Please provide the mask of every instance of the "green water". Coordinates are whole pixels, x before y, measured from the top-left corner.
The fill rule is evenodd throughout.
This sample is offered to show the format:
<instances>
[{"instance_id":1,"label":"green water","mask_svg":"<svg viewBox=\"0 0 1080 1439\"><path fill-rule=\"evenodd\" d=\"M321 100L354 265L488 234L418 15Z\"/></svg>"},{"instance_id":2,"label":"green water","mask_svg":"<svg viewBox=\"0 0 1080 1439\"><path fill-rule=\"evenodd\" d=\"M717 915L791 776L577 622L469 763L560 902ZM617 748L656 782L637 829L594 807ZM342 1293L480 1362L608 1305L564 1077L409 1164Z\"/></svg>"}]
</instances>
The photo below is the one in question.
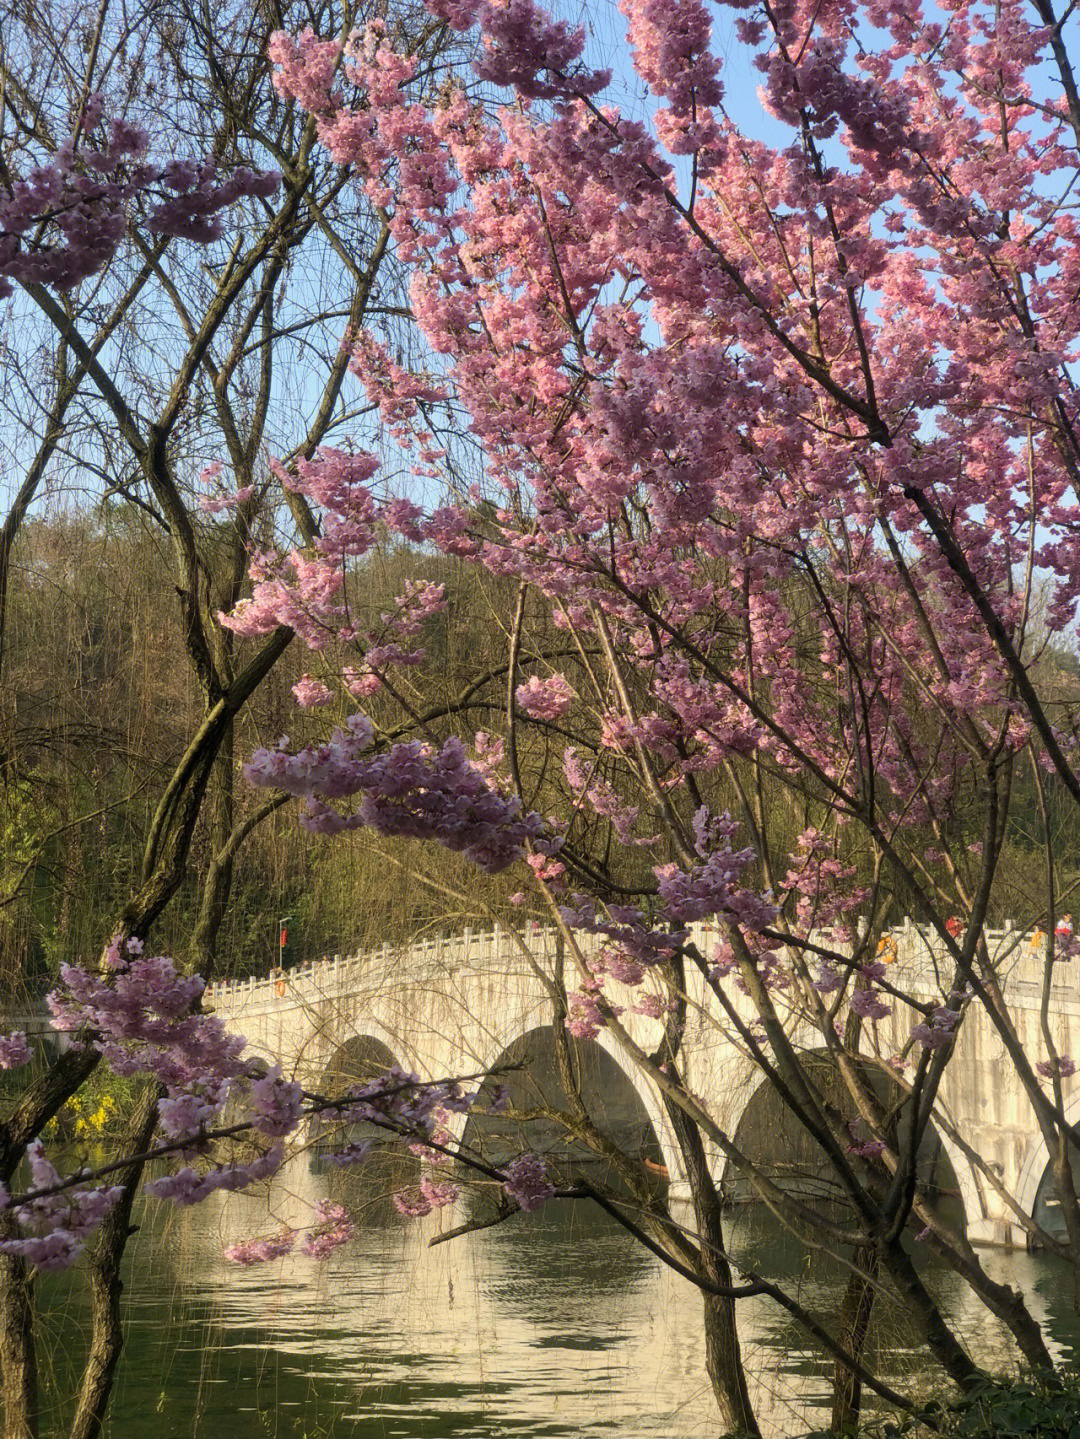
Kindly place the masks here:
<instances>
[{"instance_id":1,"label":"green water","mask_svg":"<svg viewBox=\"0 0 1080 1439\"><path fill-rule=\"evenodd\" d=\"M567 1202L431 1249L427 1242L461 1214L400 1223L383 1207L368 1216L357 1240L320 1266L299 1256L246 1270L223 1264L220 1249L238 1237L300 1220L314 1199L327 1192L327 1179L302 1159L263 1196L232 1196L186 1211L148 1202L129 1252L126 1295L127 1344L108 1430L111 1439L387 1439L391 1436L658 1436L681 1439L718 1432L704 1375L699 1296L592 1207ZM757 1298L739 1306L745 1352L764 1432L782 1436L811 1428L826 1395L828 1367L775 1305ZM43 1282L43 1368L49 1378L49 1437L63 1434L85 1341L86 1310L76 1273ZM733 1225L732 1248L769 1273L785 1277L802 1302L828 1320L844 1282L836 1266L795 1250L791 1241L741 1212ZM1070 1309L1064 1275L1053 1260L990 1250L983 1259L995 1277L1023 1287L1059 1354L1080 1357L1080 1324ZM995 1322L946 1274L928 1273L935 1292L978 1357L1002 1367L1012 1362L1011 1347ZM903 1385L937 1383L891 1305L882 1305L876 1358Z\"/></svg>"}]
</instances>

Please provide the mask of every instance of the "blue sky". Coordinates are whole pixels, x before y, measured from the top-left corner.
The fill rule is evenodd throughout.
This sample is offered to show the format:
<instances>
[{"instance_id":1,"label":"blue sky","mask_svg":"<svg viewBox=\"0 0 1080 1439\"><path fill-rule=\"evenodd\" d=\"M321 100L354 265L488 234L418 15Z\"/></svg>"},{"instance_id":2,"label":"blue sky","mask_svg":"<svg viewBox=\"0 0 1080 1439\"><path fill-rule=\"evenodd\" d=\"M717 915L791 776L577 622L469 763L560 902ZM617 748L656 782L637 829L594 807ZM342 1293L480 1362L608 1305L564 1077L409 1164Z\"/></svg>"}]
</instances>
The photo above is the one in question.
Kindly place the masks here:
<instances>
[{"instance_id":1,"label":"blue sky","mask_svg":"<svg viewBox=\"0 0 1080 1439\"><path fill-rule=\"evenodd\" d=\"M736 37L735 26L736 11L728 7L714 7L714 46L722 58L727 112L745 133L757 139L782 144L791 142L791 132L765 114L756 95L761 76L753 62L753 52ZM643 85L633 73L625 33L625 23L614 0L592 0L586 5L577 0L562 0L556 6L566 19L585 22L589 35L588 60L595 65L610 67L614 74L611 98L629 113L644 118L648 105ZM0 473L0 503L21 477L16 473ZM348 382L349 399L356 400L358 386ZM1070 21L1070 28L1080 32L1080 14ZM200 468L210 456L199 455L196 468ZM0 413L0 437L8 422ZM680 169L685 180L687 167L683 163ZM337 336L327 336L332 344Z\"/></svg>"}]
</instances>

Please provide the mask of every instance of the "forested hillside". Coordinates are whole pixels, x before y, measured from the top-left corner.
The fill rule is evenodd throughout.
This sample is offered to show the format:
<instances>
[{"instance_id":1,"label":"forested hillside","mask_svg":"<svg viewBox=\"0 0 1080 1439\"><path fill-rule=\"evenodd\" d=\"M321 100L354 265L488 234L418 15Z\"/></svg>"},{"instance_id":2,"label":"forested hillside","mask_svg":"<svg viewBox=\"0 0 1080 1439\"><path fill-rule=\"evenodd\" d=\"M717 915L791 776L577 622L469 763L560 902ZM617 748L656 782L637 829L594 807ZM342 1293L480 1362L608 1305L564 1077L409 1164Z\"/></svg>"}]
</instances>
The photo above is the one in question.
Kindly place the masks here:
<instances>
[{"instance_id":1,"label":"forested hillside","mask_svg":"<svg viewBox=\"0 0 1080 1439\"><path fill-rule=\"evenodd\" d=\"M144 516L130 506L112 505L82 512L56 510L28 525L15 553L9 603L3 706L0 871L0 945L5 990L37 989L66 961L92 954L135 883L156 804L198 718L201 698L189 668L175 651L176 587L168 583L169 560ZM315 842L298 827L295 804L286 803L253 827L237 848L232 890L216 944L221 974L263 973L278 960L279 920L289 917L288 958L291 962L489 920L500 893L464 862L419 845L389 857L373 836L345 846ZM510 587L492 581L483 590L463 567L398 548L375 555L357 582L356 603L373 627L408 577L437 575L451 593L449 608L430 623L429 656L401 700L419 714L464 692L483 670L498 665ZM235 731L237 825L255 817L264 801L238 774L250 751L287 733L299 739L305 719L290 692L310 658L292 649L267 677ZM161 923L159 943L182 956L189 945L212 852L207 818L196 829L188 876ZM495 680L472 696L468 714L481 727L484 707L501 703ZM398 702L389 698L383 710L402 722ZM455 892L424 886L420 872ZM441 718L434 726L443 735L453 723Z\"/></svg>"},{"instance_id":2,"label":"forested hillside","mask_svg":"<svg viewBox=\"0 0 1080 1439\"><path fill-rule=\"evenodd\" d=\"M176 586L169 553L138 507L113 502L79 508L51 504L25 528L13 557L4 662L0 951L6 992L40 991L61 963L92 954L136 881L155 808L201 711L198 686L176 647ZM279 958L280 921L287 918L289 963L489 922L506 909L513 881L479 876L473 866L439 847L390 845L368 831L341 845L312 839L298 824L297 805L289 800L260 819L266 798L242 781L242 765L257 747L325 732L326 710L299 710L290 691L312 664L312 655L293 647L271 671L236 724L233 760L237 827L256 821L236 849L231 894L221 916L215 951L220 975L264 974ZM399 543L381 547L350 577L349 598L358 628L376 635L409 579L445 584L448 606L425 621L424 662L364 703L389 734L414 729L438 738L500 725L506 702L506 641L515 591L509 581ZM1025 921L1043 878L1043 820L1029 765L1018 766L1007 843L998 873L991 919ZM208 813L197 827L185 882L160 922L161 946L183 956L199 917L213 850ZM1080 876L1080 824L1048 780L1045 791L1056 850L1074 877ZM525 756L536 805L561 774L565 736L549 723L548 743ZM562 632L533 627L529 644L572 676L583 664ZM1062 699L1080 690L1076 658L1060 648L1048 652L1041 663ZM667 858L661 844L640 847L624 879L632 888L652 889L651 865ZM718 806L739 810L737 767L710 778ZM964 849L965 803L962 781L949 819L951 840ZM792 837L809 821L779 787L769 802L789 808ZM947 896L950 876L943 856L927 852L926 865ZM853 842L845 857L872 876ZM906 911L899 893L888 911L894 920ZM602 840L577 836L583 851Z\"/></svg>"}]
</instances>

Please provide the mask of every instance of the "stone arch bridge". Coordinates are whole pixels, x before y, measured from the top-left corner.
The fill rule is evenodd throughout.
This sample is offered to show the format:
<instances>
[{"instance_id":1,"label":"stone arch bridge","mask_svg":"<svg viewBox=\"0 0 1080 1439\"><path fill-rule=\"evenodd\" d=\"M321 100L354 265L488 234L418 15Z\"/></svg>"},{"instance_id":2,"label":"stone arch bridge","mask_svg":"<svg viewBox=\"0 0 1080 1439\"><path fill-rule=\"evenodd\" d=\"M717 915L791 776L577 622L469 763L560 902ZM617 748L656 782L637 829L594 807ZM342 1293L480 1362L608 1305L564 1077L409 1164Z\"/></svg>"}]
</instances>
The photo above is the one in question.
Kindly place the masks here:
<instances>
[{"instance_id":1,"label":"stone arch bridge","mask_svg":"<svg viewBox=\"0 0 1080 1439\"><path fill-rule=\"evenodd\" d=\"M249 1051L316 1089L334 1072L348 1073L350 1063L395 1063L426 1078L487 1075L513 1061L526 1065L553 1021L551 994L543 979L556 961L557 935L548 929L519 935L497 929L349 956L338 955L265 979L221 983L208 988L203 1003L248 1040ZM981 1007L974 1005L965 1019L938 1103L940 1141L953 1169L972 1242L1024 1245L1027 1232L947 1132L950 1126L991 1168L1026 1214L1037 1213L1048 1157L1029 1104L1013 1076L1000 1040ZM583 1041L593 1093L608 1109L607 1129L618 1139L635 1134L639 1145L669 1177L671 1198L689 1197L682 1161L658 1092L613 1033L602 1029L595 1041ZM683 1055L686 1081L726 1133L735 1136L761 1078L704 1002L701 977L692 971ZM986 935L1004 980L1004 993L1022 1042L1030 1054L1041 1054L1040 1007L1045 953L1042 939L1008 928ZM894 984L930 1001L941 993L934 979L939 959L933 944L910 922L885 936L895 958L889 975ZM1075 963L1056 966L1049 1014L1059 1053L1080 1056L1080 996ZM659 1022L631 1011L638 994L609 989L612 1001L626 1005L621 1021L634 1043L649 1053L660 1040ZM911 1011L897 1002L890 1017L865 1028L884 1056L902 1048L913 1020ZM1080 1119L1080 1075L1064 1081L1068 1119ZM703 950L710 940L706 926L697 925L692 936ZM47 1023L37 1016L21 1026L41 1033ZM577 939L585 953L601 942L584 934ZM713 1153L714 1174L723 1175L724 1160ZM568 961L568 987L575 987Z\"/></svg>"},{"instance_id":2,"label":"stone arch bridge","mask_svg":"<svg viewBox=\"0 0 1080 1439\"><path fill-rule=\"evenodd\" d=\"M320 961L267 980L218 984L208 991L205 1003L248 1040L251 1050L315 1088L341 1059L347 1046L360 1044L426 1078L487 1074L517 1054L527 1063L529 1037L541 1035L553 1023L550 993L539 973L551 974L557 943L555 931L541 930L519 936L498 929ZM967 1014L938 1105L951 1126L993 1170L1026 1213L1035 1213L1048 1156L1026 1096L1014 1080L1001 1041L980 1006ZM692 972L683 1056L687 1082L727 1133L734 1136L761 1077L704 1005L700 976ZM641 1127L646 1117L675 1199L689 1195L681 1158L658 1092L611 1032L602 1029L594 1042L593 1088L605 1088L612 1130ZM1040 1007L1044 962L1043 940L1008 928L987 933L991 952L999 956L1006 1000L1028 1053L1041 1053ZM974 1242L1023 1245L1027 1236L1000 1198L939 1124L940 1139L956 1176L970 1237ZM887 935L896 956L889 979L928 1000L939 994L935 946L910 922ZM1080 1055L1080 997L1075 964L1058 965L1049 1011L1059 1053ZM868 1028L885 1056L901 1049L913 1021L911 1011L896 1003L892 1016ZM608 992L626 1007L621 1021L635 1043L648 1053L661 1038L658 1021L632 1012L634 993ZM1065 1081L1069 1119L1080 1118L1080 1076ZM702 925L693 936L704 951L710 935ZM578 936L585 952L599 940ZM714 1154L714 1173L723 1173L723 1159ZM575 987L568 961L568 987Z\"/></svg>"}]
</instances>

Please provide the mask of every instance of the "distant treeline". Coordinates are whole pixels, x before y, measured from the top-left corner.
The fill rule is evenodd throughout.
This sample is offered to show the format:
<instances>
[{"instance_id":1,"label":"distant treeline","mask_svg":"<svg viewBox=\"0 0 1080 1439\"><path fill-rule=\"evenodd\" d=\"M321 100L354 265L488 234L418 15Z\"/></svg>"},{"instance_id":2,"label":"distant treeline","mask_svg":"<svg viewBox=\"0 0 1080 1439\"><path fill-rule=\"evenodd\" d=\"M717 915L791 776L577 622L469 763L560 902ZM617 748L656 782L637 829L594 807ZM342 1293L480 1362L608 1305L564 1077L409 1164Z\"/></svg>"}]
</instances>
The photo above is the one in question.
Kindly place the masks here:
<instances>
[{"instance_id":1,"label":"distant treeline","mask_svg":"<svg viewBox=\"0 0 1080 1439\"><path fill-rule=\"evenodd\" d=\"M42 988L61 962L95 955L136 881L154 809L202 714L202 699L177 637L176 593L166 582L171 557L143 516L127 504L58 514L26 524L15 553L7 618L6 682L0 718L0 983L8 993ZM382 847L362 836L349 843L319 842L299 828L295 804L288 803L253 829L237 850L230 896L217 938L218 970L223 974L262 973L279 959L280 919L288 917L288 958L295 960L454 928L482 917L515 882L494 883L454 857L416 845ZM409 576L439 577L452 593L448 610L429 625L427 663L409 674L409 691L398 700L367 700L371 714L396 725L464 688L505 649L500 610L509 600L495 580L481 593L465 568L401 548L372 555L349 592L361 618L367 606L374 624ZM290 693L312 656L293 646L260 686L233 738L236 822L264 800L244 783L239 768L257 746L324 731L335 714L357 708L353 700L306 716ZM154 948L186 955L211 847L209 807L193 840L187 881L154 930ZM471 732L485 725L485 708L501 702L492 685L473 697L458 729ZM408 867L422 868L442 889L427 888ZM435 738L450 732L445 719L432 727Z\"/></svg>"},{"instance_id":2,"label":"distant treeline","mask_svg":"<svg viewBox=\"0 0 1080 1439\"><path fill-rule=\"evenodd\" d=\"M0 984L8 995L43 989L61 962L93 955L135 884L155 808L201 714L202 699L177 637L175 589L165 581L172 561L155 528L135 506L111 502L95 509L56 510L25 525L16 548L9 597L0 726ZM314 840L298 824L297 806L290 801L253 827L236 850L230 888L214 941L218 975L262 974L281 959L281 920L287 920L287 962L422 936L516 914L508 896L522 884L512 872L493 881L440 847L386 843L362 833L346 843ZM363 703L387 735L440 740L453 731L470 741L478 729L499 733L505 716L507 632L516 594L510 580L397 544L376 550L350 578L347 596L359 629L375 629L411 577L444 583L449 603L426 623L424 664L397 672L396 693L378 693ZM295 741L322 733L357 705L345 695L313 713L298 710L290 691L314 657L293 645L264 680L236 727L230 756L233 824L242 824L266 797L250 790L239 773L250 752L287 734ZM997 878L991 920L1026 919L1043 882L1038 796L1025 757L1016 763L1008 840ZM154 928L154 948L181 956L188 955L212 848L213 806L207 806L194 837L185 885ZM562 751L571 741L603 769L594 715L568 716L573 733L552 725L519 759L534 804L540 810L562 780ZM535 661L582 680L581 664L562 633L544 628L539 608L531 618L521 674ZM1067 870L1080 876L1080 837L1074 807L1061 801L1045 778L1056 852ZM661 847L642 846L620 879L647 903L652 865L669 859ZM713 804L739 814L738 765L699 780ZM949 816L951 844L964 845L970 778L959 774ZM1080 687L1075 658L1050 652L1043 659L1063 697ZM801 806L779 787L768 803L789 813L792 836L813 819L813 800ZM924 862L946 887L949 878L938 853L929 850ZM893 896L893 918L905 913L904 896ZM864 858L852 851L843 858L861 867Z\"/></svg>"}]
</instances>

